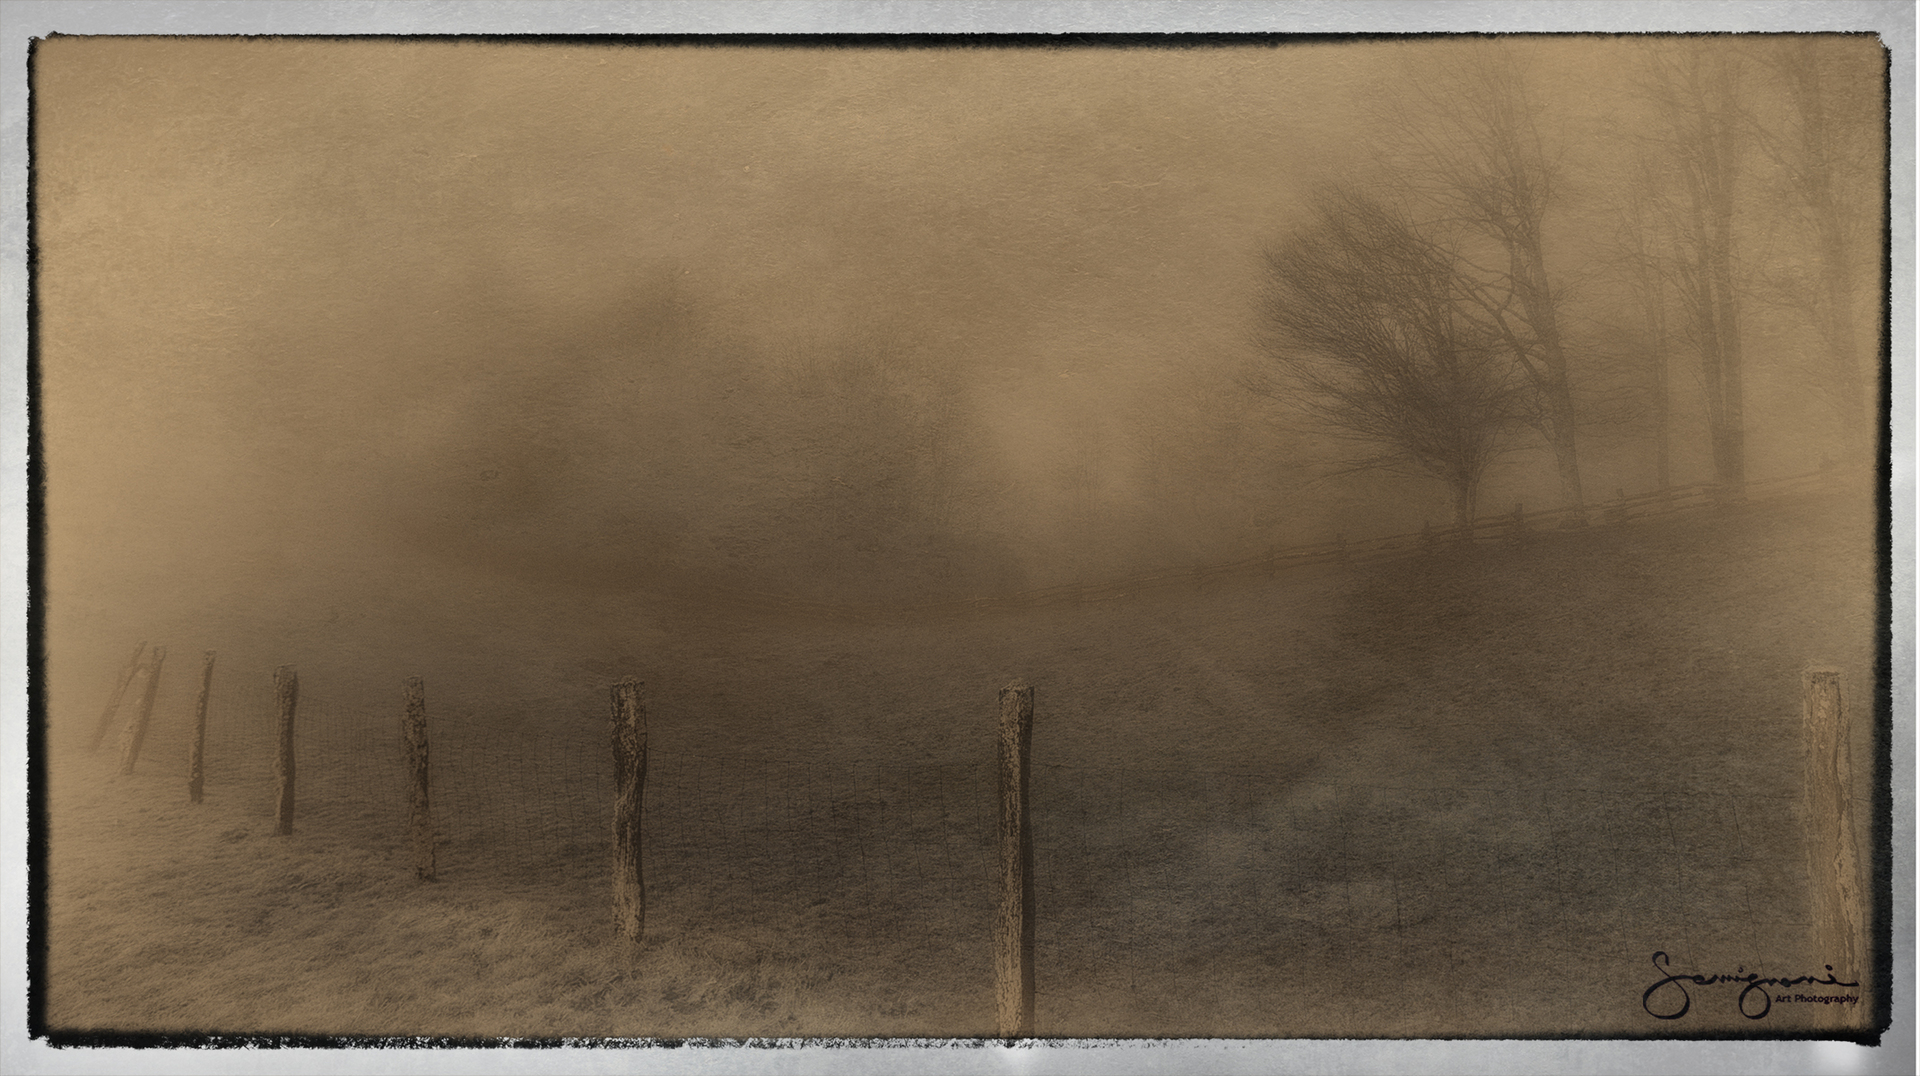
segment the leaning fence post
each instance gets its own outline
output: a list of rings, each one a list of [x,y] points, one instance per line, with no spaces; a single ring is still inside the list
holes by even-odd
[[[1839,669],[1815,666],[1803,672],[1806,755],[1806,821],[1815,934],[1819,948],[1816,959],[1840,969],[1841,976],[1860,965],[1862,930],[1859,915],[1863,896],[1855,841],[1850,750]]]
[[[1034,690],[1021,681],[1016,681],[1000,691],[999,764],[1000,893],[995,950],[997,1014],[1000,1038],[1031,1037],[1034,1023],[1034,887],[1028,791]]]
[[[277,788],[277,835],[292,835],[295,801],[295,783],[294,724],[298,691],[297,673],[293,665],[283,665],[276,670],[274,678],[275,693],[278,706],[278,747],[275,769]]]
[[[123,775],[132,775],[149,726],[166,651],[164,647],[154,647],[148,666],[148,676],[143,692],[140,705],[123,732],[121,757],[119,773]]]
[[[211,683],[216,657],[215,650],[204,651],[202,678],[195,714],[195,723],[190,747],[188,765],[188,790],[190,803],[197,804],[202,802],[204,785],[204,755],[207,715]]]
[[[629,676],[611,688],[611,736],[616,775],[616,796],[614,808],[613,906],[616,928],[621,937],[637,942],[643,937],[645,904],[642,856],[642,813],[647,757],[646,717],[640,698],[641,682]]]
[[[436,877],[435,852],[435,835],[430,803],[429,740],[423,680],[412,676],[405,683],[405,711],[402,730],[409,776],[409,834],[416,878],[420,881],[433,881]]]
[[[146,648],[146,642],[141,641],[118,679],[95,731],[90,747],[91,751],[97,752],[109,731],[125,693],[140,669],[140,659]]]

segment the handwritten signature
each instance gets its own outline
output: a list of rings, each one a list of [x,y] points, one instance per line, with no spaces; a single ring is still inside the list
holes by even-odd
[[[1768,1015],[1774,1000],[1771,986],[1789,987],[1804,984],[1858,987],[1860,983],[1841,981],[1834,977],[1832,965],[1826,965],[1827,975],[1823,978],[1812,976],[1784,977],[1762,977],[1755,973],[1745,973],[1742,966],[1735,975],[1666,974],[1643,993],[1643,1009],[1657,1019],[1668,1020],[1678,1019],[1690,1011],[1692,1000],[1686,985],[1746,984],[1737,999],[1739,1010],[1747,1018],[1757,1020]],[[1667,972],[1669,957],[1665,951],[1653,953],[1652,961],[1657,971]],[[1656,1011],[1656,993],[1661,996],[1660,1009],[1669,1008],[1674,1000],[1673,991],[1678,993],[1678,1007],[1669,1012]],[[1757,993],[1759,1006],[1756,1011],[1750,998]]]

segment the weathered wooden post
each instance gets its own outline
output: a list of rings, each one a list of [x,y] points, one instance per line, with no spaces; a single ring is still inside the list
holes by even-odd
[[[1034,1025],[1034,888],[1030,814],[1028,809],[1029,759],[1033,714],[1034,690],[1019,680],[1001,690],[998,750],[999,776],[1000,888],[995,949],[996,993],[999,1035],[1008,1039],[1032,1036]]]
[[[275,769],[277,788],[277,835],[291,835],[293,831],[296,774],[294,746],[294,722],[297,703],[298,681],[295,666],[284,665],[277,668],[274,677],[275,694],[278,706],[278,747]]]
[[[436,879],[435,834],[430,801],[429,740],[423,680],[412,676],[405,683],[405,709],[402,728],[409,778],[409,835],[416,878],[420,881],[432,881]]]
[[[140,705],[123,732],[119,774],[132,775],[149,726],[166,651],[164,647],[155,647],[147,664],[148,676],[143,692]]]
[[[638,943],[644,934],[645,904],[642,855],[642,814],[647,758],[646,717],[640,698],[641,682],[629,676],[611,687],[611,736],[617,786],[613,822],[613,911],[619,936]]]
[[[195,722],[189,751],[188,770],[188,791],[190,803],[199,804],[203,801],[204,778],[204,756],[207,715],[211,684],[217,652],[210,650],[204,651],[202,678],[195,714]]]
[[[1806,822],[1817,961],[1834,965],[1842,979],[1862,966],[1864,931],[1861,919],[1864,897],[1854,830],[1850,742],[1841,688],[1841,673],[1835,668],[1815,666],[1804,670],[1803,683],[1806,747]]]
[[[97,752],[110,730],[125,692],[141,668],[140,658],[146,649],[146,642],[141,641],[118,679],[95,731],[90,747],[91,751]]]

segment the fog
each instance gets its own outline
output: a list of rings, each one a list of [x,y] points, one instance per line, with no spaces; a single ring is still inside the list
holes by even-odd
[[[1419,476],[1339,473],[1345,447],[1295,412],[1245,391],[1245,372],[1263,361],[1256,315],[1264,252],[1301,225],[1316,190],[1332,180],[1374,182],[1404,148],[1383,116],[1417,100],[1422,62],[1457,45],[1434,41],[1186,48],[832,48],[625,46],[394,40],[62,38],[41,42],[34,59],[36,306],[51,651],[84,699],[133,641],[175,624],[248,623],[261,643],[345,635],[445,648],[469,630],[505,638],[639,609],[602,657],[622,660],[644,649],[650,594],[746,592],[864,603],[975,596],[1232,560],[1284,545],[1408,530],[1447,519],[1447,490]],[[1602,257],[1643,97],[1629,39],[1568,38],[1518,42],[1562,180],[1548,252],[1567,302],[1577,371],[1599,400],[1632,357],[1631,323]],[[1807,320],[1788,305],[1751,305],[1745,317],[1750,476],[1810,471],[1845,432],[1805,411]],[[1589,501],[1654,487],[1643,427],[1597,420],[1583,435]],[[1551,454],[1522,437],[1485,480],[1487,511],[1558,507]],[[1700,392],[1674,360],[1674,482],[1712,478]],[[1745,249],[1753,265],[1795,262],[1796,241],[1763,211],[1776,194],[1759,162],[1748,173]],[[1878,44],[1865,39],[1842,58],[1877,88]],[[1781,97],[1763,71],[1749,100],[1763,123]],[[1880,207],[1861,207],[1873,264]],[[1872,325],[1872,266],[1854,307]]]

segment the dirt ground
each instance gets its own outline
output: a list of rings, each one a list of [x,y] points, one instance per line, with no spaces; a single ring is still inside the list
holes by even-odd
[[[1798,1031],[1871,1021],[1876,969],[1812,948],[1802,790],[1801,669],[1814,662],[1840,667],[1847,686],[1862,840],[1873,838],[1875,614],[1870,516],[1837,496],[1802,496],[1498,545],[1211,583],[1076,606],[923,621],[826,622],[675,611],[583,658],[577,635],[515,641],[534,686],[512,700],[429,675],[441,878],[415,883],[404,846],[396,678],[339,675],[355,663],[302,655],[301,810],[293,837],[273,836],[270,667],[223,627],[174,639],[167,684],[136,774],[116,777],[114,743],[92,755],[85,746],[115,671],[99,666],[94,697],[57,696],[49,752],[45,1013],[53,1030],[486,1036],[976,1036],[993,1034],[993,739],[997,689],[1017,676],[1035,685],[1036,1030],[1047,1036],[1647,1036]],[[607,682],[629,672],[648,681],[647,938],[636,950],[614,942],[608,899]],[[1673,973],[1801,977],[1832,965],[1858,1003],[1778,1002],[1759,1020],[1740,1014],[1737,985],[1693,985],[1684,1018],[1656,1020],[1659,952]],[[205,804],[186,803],[183,760],[199,647],[220,648]],[[509,636],[507,622],[463,629]]]

